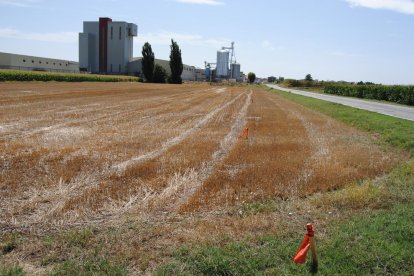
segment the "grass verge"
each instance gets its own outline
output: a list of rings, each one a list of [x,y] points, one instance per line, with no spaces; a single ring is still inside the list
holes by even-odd
[[[7,265],[2,265],[2,263],[0,263],[0,276],[22,276],[26,275],[26,274],[20,266],[15,265],[11,266]]]
[[[412,260],[412,245],[414,233],[414,205],[412,201],[410,204],[398,204],[387,210],[371,211],[368,220],[366,214],[361,214],[346,221],[332,226],[324,239],[317,240],[317,246],[320,260],[318,272],[322,275],[368,275],[377,274],[414,275],[414,264]],[[214,244],[207,244],[181,248],[174,256],[174,261],[159,268],[155,271],[154,275],[308,275],[309,263],[303,266],[297,266],[293,264],[292,258],[300,243],[299,236],[289,235],[280,237],[270,236],[259,237],[238,242],[230,242],[224,245]]]
[[[53,271],[49,273],[50,276],[71,275],[117,275],[119,276],[124,275],[128,275],[128,272],[124,266],[112,263],[106,259],[100,256],[96,256],[85,260],[77,261],[70,260],[58,265]]]

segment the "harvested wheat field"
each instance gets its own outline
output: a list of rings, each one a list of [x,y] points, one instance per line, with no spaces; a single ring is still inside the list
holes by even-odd
[[[148,273],[166,257],[165,249],[196,240],[208,240],[213,233],[237,233],[242,236],[279,227],[271,225],[270,217],[257,217],[253,220],[237,219],[224,211],[243,204],[267,200],[288,200],[292,198],[303,198],[314,193],[336,190],[350,183],[384,175],[403,159],[399,154],[376,144],[370,136],[318,113],[314,112],[255,86],[218,86],[187,84],[180,86],[130,83],[102,84],[91,83],[73,84],[51,83],[1,83],[0,89],[0,227],[2,234],[19,233],[27,242],[2,257],[7,262],[17,262],[28,272],[44,274],[64,260],[79,259],[83,253],[72,252],[64,241],[48,247],[44,240],[46,236],[66,237],[64,233],[92,227],[93,243],[105,241],[105,254],[127,261],[128,270],[135,272]],[[114,238],[110,233],[114,228],[119,230]]]

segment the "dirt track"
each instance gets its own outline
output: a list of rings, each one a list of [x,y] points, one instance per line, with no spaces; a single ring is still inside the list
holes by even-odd
[[[258,88],[238,87],[217,87],[206,85],[171,86],[167,85],[122,84],[1,83],[0,88],[0,186],[1,204],[0,226],[5,228],[22,227],[43,227],[77,222],[100,221],[116,218],[128,212],[193,212],[269,198],[298,196],[334,189],[356,180],[383,174],[397,162],[397,156],[373,145],[371,138],[333,120],[292,103]],[[249,139],[238,139],[238,135],[247,126],[249,130]]]

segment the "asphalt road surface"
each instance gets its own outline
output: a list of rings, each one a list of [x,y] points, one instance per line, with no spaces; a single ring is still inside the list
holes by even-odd
[[[414,121],[414,107],[410,107],[401,105],[389,104],[381,103],[354,98],[350,97],[346,97],[315,93],[302,91],[291,89],[284,88],[276,85],[268,84],[266,86],[288,92],[327,101],[349,106],[356,108],[370,111],[391,116],[408,120]]]

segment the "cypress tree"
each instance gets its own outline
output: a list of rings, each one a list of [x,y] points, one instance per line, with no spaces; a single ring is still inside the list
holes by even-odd
[[[171,74],[169,82],[175,84],[182,84],[182,80],[181,77],[183,70],[183,66],[181,54],[181,51],[177,43],[172,39],[171,41],[172,43],[170,47],[171,47],[170,60],[170,64]]]
[[[147,82],[152,82],[153,78],[154,68],[154,62],[155,58],[152,49],[151,45],[147,42],[143,45],[142,52],[142,70],[144,75]]]

